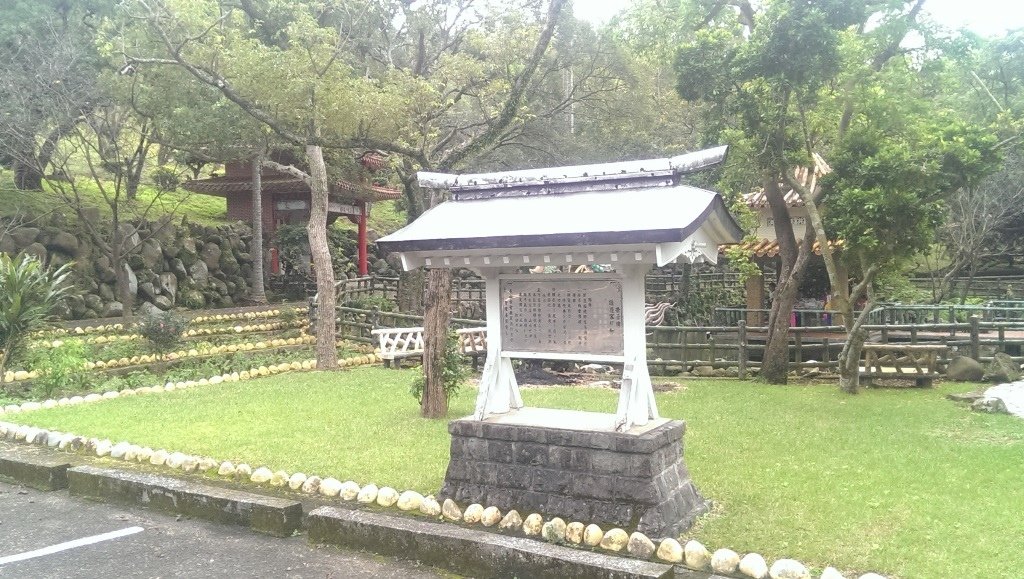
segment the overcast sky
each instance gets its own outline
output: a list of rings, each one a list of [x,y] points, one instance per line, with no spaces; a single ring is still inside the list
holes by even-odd
[[[1024,28],[1024,3],[1017,0],[926,0],[924,11],[930,13],[936,21],[951,28],[967,27],[980,34],[988,36],[1002,35],[1007,29]],[[574,7],[576,16],[596,24],[605,22],[618,12],[630,4],[632,0],[575,0]]]

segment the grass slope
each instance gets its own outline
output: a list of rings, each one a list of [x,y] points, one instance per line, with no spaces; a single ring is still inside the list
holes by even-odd
[[[226,200],[219,197],[195,194],[181,190],[160,195],[153,207],[149,211],[147,216],[150,221],[173,211],[178,218],[186,216],[192,221],[207,225],[226,224]],[[21,191],[14,188],[12,171],[0,170],[0,216],[9,216],[17,214],[26,214],[38,217],[55,210],[61,211],[70,219],[75,219],[74,212],[59,195],[51,191]],[[86,179],[79,179],[78,183],[85,204],[97,207],[103,216],[108,216],[110,212],[109,208],[95,184]],[[157,190],[147,185],[141,185],[135,206],[141,211],[145,209],[157,194]]]
[[[717,506],[690,534],[713,548],[727,546],[740,552],[758,551],[770,558],[795,557],[819,568],[831,563],[847,571],[875,570],[897,577],[1012,577],[1024,566],[1024,528],[1019,515],[1024,496],[1024,423],[1016,418],[973,413],[942,398],[946,392],[968,389],[954,384],[930,390],[870,390],[852,398],[829,386],[777,387],[729,381],[694,381],[675,391],[656,395],[663,416],[687,419],[686,456],[695,483]],[[286,469],[433,492],[440,487],[448,455],[446,422],[421,419],[407,390],[415,372],[366,368],[332,374],[290,374],[243,383],[107,401],[99,404],[4,417],[50,428]],[[602,389],[554,388],[523,391],[527,405],[611,412],[616,406],[616,392]],[[474,391],[466,390],[453,401],[452,417],[470,413]]]

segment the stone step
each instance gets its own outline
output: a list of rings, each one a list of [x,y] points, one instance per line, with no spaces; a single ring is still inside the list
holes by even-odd
[[[287,537],[295,533],[302,525],[302,507],[299,502],[207,485],[164,476],[85,466],[68,469],[69,492],[74,495],[132,506],[142,506],[166,512],[185,515],[215,522],[242,525],[274,536]]]
[[[42,456],[29,450],[14,449],[4,444],[0,451],[0,476],[6,477],[24,485],[43,491],[51,491],[63,489],[68,487],[68,470],[71,466],[67,460]]]

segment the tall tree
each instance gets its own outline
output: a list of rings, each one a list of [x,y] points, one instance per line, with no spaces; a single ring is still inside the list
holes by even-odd
[[[780,271],[771,311],[761,376],[771,383],[785,383],[788,373],[788,339],[790,314],[815,241],[819,242],[832,285],[834,303],[846,325],[848,340],[842,355],[841,387],[855,392],[864,317],[854,319],[853,304],[869,292],[877,270],[922,247],[921,235],[936,224],[936,211],[945,195],[991,167],[991,145],[982,133],[958,120],[953,112],[937,109],[914,85],[916,70],[900,46],[916,21],[925,0],[886,2],[829,0],[811,3],[794,0],[711,2],[693,0],[684,16],[695,35],[681,45],[676,60],[680,96],[707,104],[710,115],[706,131],[743,142],[738,149],[749,154],[745,161],[766,195],[780,249]],[[797,239],[783,192],[790,188],[799,191],[811,221],[802,239]],[[852,292],[829,242],[839,236],[844,242],[843,258],[861,275]],[[812,180],[798,178],[808,166],[826,167],[821,158],[832,159],[834,173],[826,179]]]
[[[225,98],[275,134],[277,138],[304,151],[305,167],[280,164],[265,157],[262,164],[294,176],[308,184],[312,192],[307,232],[316,276],[320,313],[316,323],[318,368],[337,367],[334,277],[326,230],[330,178],[324,158],[324,148],[354,147],[353,134],[369,139],[388,122],[379,112],[401,109],[386,88],[356,74],[345,58],[352,48],[343,32],[350,23],[347,19],[368,6],[360,2],[243,3],[246,8],[259,7],[271,16],[261,21],[253,20],[251,11],[214,0],[198,2],[151,0],[136,0],[125,3],[124,14],[128,22],[143,22],[147,32],[137,46],[126,48],[124,57],[138,66],[174,66],[187,72],[195,81],[219,91]],[[287,70],[286,81],[280,75]]]

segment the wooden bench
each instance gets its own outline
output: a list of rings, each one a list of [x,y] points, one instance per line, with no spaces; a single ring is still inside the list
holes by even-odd
[[[886,379],[914,380],[917,387],[931,387],[935,378],[942,378],[938,368],[938,361],[947,351],[947,346],[939,344],[920,345],[910,344],[864,344],[863,349],[864,362],[859,373],[861,378],[866,379],[865,384],[869,386],[874,379]]]
[[[401,360],[410,357],[422,357],[424,349],[423,327],[412,327],[410,328],[388,328],[372,330],[371,334],[376,336],[381,357],[386,367],[401,368]],[[487,352],[486,327],[460,329],[456,330],[461,351],[464,355],[469,356],[473,359],[473,368],[477,368],[479,357],[485,357]]]

